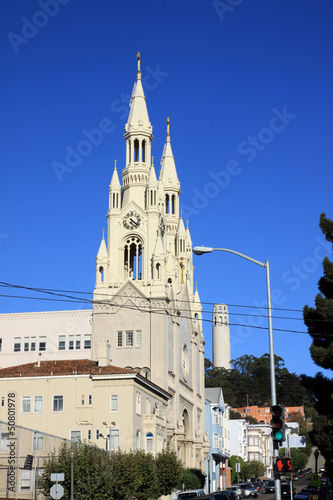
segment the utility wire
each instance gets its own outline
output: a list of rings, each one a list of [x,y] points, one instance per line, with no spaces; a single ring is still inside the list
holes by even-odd
[[[2,282],[0,283],[6,287],[24,289],[33,291],[37,291],[41,293],[46,293],[53,295],[65,297],[67,299],[60,299],[40,297],[30,297],[20,296],[0,295],[5,297],[22,298],[38,300],[45,300],[58,302],[83,303],[88,303],[91,305],[92,300],[74,297],[60,293],[56,293],[59,291],[48,289],[43,289],[31,287],[26,287],[19,285],[14,285]],[[141,312],[168,315],[172,317],[179,317],[179,313],[171,313],[164,308],[157,308],[151,309],[151,305],[146,309],[135,306],[131,306],[123,304],[110,304],[111,306],[131,310],[137,310]],[[267,327],[236,323],[229,323],[229,326],[235,326],[259,329],[260,330],[268,330],[268,327]],[[309,335],[309,332],[274,328],[274,331]],[[208,319],[202,318],[202,321],[209,323],[213,323],[213,319]],[[105,301],[94,300],[93,302],[99,304],[105,304]],[[248,315],[239,313],[238,315],[262,317],[266,317],[259,315]],[[181,312],[182,318],[193,319],[193,316],[184,316]],[[311,335],[317,335],[322,336],[322,333],[312,332]],[[292,320],[294,318],[283,318],[275,317],[275,319],[288,319]],[[328,335],[329,337],[333,335],[325,334],[326,338]],[[205,311],[205,313],[211,313],[211,311]],[[68,292],[71,293],[81,293],[79,292]],[[189,302],[188,300],[183,302]]]
[[[48,293],[48,292],[57,293],[55,292],[64,293],[71,293],[85,295],[93,295],[93,292],[85,292],[77,291],[52,289],[33,287],[27,287],[19,285],[12,284],[4,282],[0,282],[0,287],[20,288]],[[225,304],[231,307],[249,308],[256,309],[263,309],[266,307],[265,305],[261,306],[250,305],[230,304]],[[297,312],[303,312],[302,310],[282,308],[272,307],[272,310],[280,311]],[[198,304],[198,302],[186,300],[173,299],[169,299],[169,300],[182,303]],[[208,302],[200,301],[200,304],[209,305],[215,305],[217,302]],[[102,295],[108,296],[108,294],[104,294],[98,291],[98,296],[104,296]],[[125,298],[125,296],[117,295],[117,297]]]

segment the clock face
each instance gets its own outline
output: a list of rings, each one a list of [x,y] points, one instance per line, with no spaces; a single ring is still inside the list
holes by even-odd
[[[137,212],[133,211],[129,211],[125,216],[123,220],[123,224],[126,229],[134,229],[139,227],[140,225],[141,219],[140,215]]]

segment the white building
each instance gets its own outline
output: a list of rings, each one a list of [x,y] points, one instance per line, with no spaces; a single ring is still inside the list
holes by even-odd
[[[248,429],[249,423],[244,419],[233,419],[229,421],[230,439],[230,452],[231,456],[236,456],[241,457],[246,462],[248,458]]]
[[[208,446],[204,439],[204,341],[201,322],[201,306],[198,290],[193,288],[192,243],[188,224],[184,222],[179,211],[180,185],[171,146],[170,119],[167,120],[166,139],[161,161],[161,170],[157,178],[152,158],[152,130],[142,85],[141,61],[138,53],[138,67],[125,130],[124,167],[121,172],[122,184],[115,164],[109,188],[109,209],[107,215],[108,230],[106,238],[102,238],[96,260],[96,281],[92,311],[71,311],[51,313],[7,314],[0,316],[2,347],[0,358],[0,367],[47,360],[84,359],[99,360],[106,364],[112,360],[113,365],[134,370],[172,396],[167,409],[167,442],[187,467],[203,468]]]

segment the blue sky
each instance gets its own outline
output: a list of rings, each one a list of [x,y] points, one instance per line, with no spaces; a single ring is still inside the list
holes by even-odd
[[[310,340],[302,319],[302,307],[313,303],[322,269],[322,258],[332,253],[318,226],[321,211],[333,219],[332,174],[333,3],[329,0],[282,0],[160,1],[152,0],[113,2],[105,0],[6,0],[2,6],[0,47],[2,64],[1,176],[0,227],[1,281],[31,287],[92,292],[95,278],[95,258],[106,221],[109,185],[115,158],[121,171],[125,160],[124,126],[128,113],[127,105],[136,75],[136,52],[141,52],[144,87],[154,135],[153,153],[158,166],[166,134],[166,118],[170,116],[172,146],[182,190],[181,205],[185,219],[189,220],[193,244],[233,249],[261,261],[270,261],[275,353],[283,358],[290,372],[313,374],[318,370],[309,356]],[[234,255],[219,252],[195,258],[195,275],[206,319],[211,320],[213,303],[227,303],[230,311],[232,359],[249,353],[259,357],[268,351],[267,321],[259,316],[266,308],[265,270]],[[77,308],[76,304],[1,297],[0,313]],[[95,128],[102,130],[89,149],[80,149],[81,142]],[[211,324],[205,321],[206,356],[211,358]],[[81,155],[65,156],[79,148]],[[2,294],[13,294],[12,289],[2,289]],[[26,296],[24,289],[16,294]]]

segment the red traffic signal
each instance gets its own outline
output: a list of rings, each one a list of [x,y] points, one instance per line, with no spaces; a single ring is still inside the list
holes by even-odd
[[[278,458],[276,461],[276,467],[278,472],[292,472],[292,467],[291,458]]]

